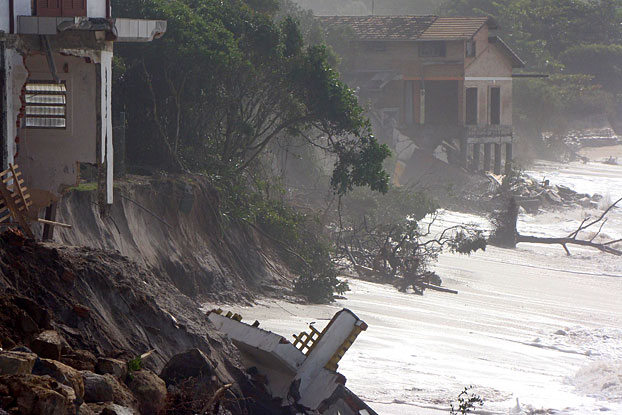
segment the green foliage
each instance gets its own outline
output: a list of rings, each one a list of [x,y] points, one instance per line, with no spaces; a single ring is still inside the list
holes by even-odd
[[[472,392],[471,393],[472,386],[468,386],[470,387],[465,387],[463,391],[458,395],[457,402],[452,402],[450,414],[453,415],[462,415],[470,413],[474,411],[479,407],[483,407],[484,401],[480,396]]]
[[[275,248],[292,272],[298,275],[294,282],[294,290],[304,296],[310,301],[316,303],[326,303],[333,300],[335,294],[341,295],[348,290],[348,283],[338,280],[338,272],[331,258],[331,244],[314,215],[302,212],[291,207],[283,199],[285,191],[279,181],[262,179],[251,170],[241,175],[212,176],[212,182],[220,196],[220,214],[223,221],[223,231],[233,222],[243,222],[256,228],[275,244]]]
[[[135,17],[167,19],[168,27],[165,37],[147,45],[122,45],[117,52],[125,72],[116,74],[115,103],[129,114],[128,154],[141,157],[134,162],[153,165],[173,171],[185,170],[204,171],[218,175],[234,171],[239,173],[249,168],[274,140],[304,134],[334,154],[341,169],[334,177],[333,185],[340,193],[354,186],[368,186],[380,190],[386,189],[388,177],[379,166],[389,152],[369,136],[369,125],[353,92],[339,80],[338,73],[330,66],[331,54],[323,45],[304,45],[304,35],[297,20],[281,15],[277,7],[284,5],[276,1],[158,0],[116,0],[113,10],[120,15],[126,14]]]
[[[137,357],[127,362],[128,376],[132,380],[133,372],[138,371],[142,369],[142,360],[141,356],[137,356]]]

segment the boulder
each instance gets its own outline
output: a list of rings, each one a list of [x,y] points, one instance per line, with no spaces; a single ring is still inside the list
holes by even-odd
[[[192,377],[197,378],[206,377],[211,378],[214,368],[207,356],[201,350],[194,348],[180,354],[173,356],[167,363],[162,370],[160,376],[167,384],[175,384],[181,381]]]
[[[113,389],[113,402],[121,406],[132,409],[138,413],[139,404],[136,398],[125,384],[118,381],[112,374],[107,374],[103,376],[105,376],[109,381]]]
[[[35,354],[15,351],[0,351],[0,375],[25,375],[31,373],[37,357]]]
[[[123,361],[117,359],[109,358],[98,358],[96,366],[96,373],[104,375],[105,374],[111,374],[120,381],[124,382],[126,378],[128,372],[127,363]]]
[[[80,401],[83,399],[85,392],[83,379],[81,374],[76,369],[54,360],[39,358],[36,361],[32,371],[32,374],[41,376],[48,375],[62,384],[72,387]]]
[[[95,372],[95,368],[97,361],[96,357],[90,352],[86,350],[74,350],[68,354],[63,354],[60,359],[61,362],[78,370],[82,371],[86,371]]]
[[[88,404],[84,403],[78,408],[77,415],[95,415],[95,412],[88,406],[94,404]]]
[[[104,403],[91,403],[87,405],[89,412],[80,413],[79,415],[135,415],[139,415],[139,413],[130,408],[124,407],[120,405],[110,402]]]
[[[72,388],[60,384],[49,376],[23,375],[2,375],[0,378],[0,385],[4,385],[8,387],[12,402],[5,401],[4,404],[8,409],[10,413],[48,415],[72,415],[76,413],[75,399],[75,395]]]
[[[81,371],[81,373],[84,385],[84,401],[88,403],[103,402],[113,401],[114,395],[114,386],[112,381],[111,383],[111,377],[100,375],[87,371]]]
[[[128,386],[138,401],[140,413],[144,415],[156,415],[164,408],[167,394],[166,383],[154,373],[148,370],[139,370],[132,373],[129,381]]]
[[[60,360],[62,344],[61,336],[55,330],[45,330],[38,335],[31,343],[31,347],[32,351],[41,357],[49,359]]]

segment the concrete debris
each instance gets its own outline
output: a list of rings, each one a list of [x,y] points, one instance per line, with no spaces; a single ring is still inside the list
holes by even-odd
[[[295,405],[301,413],[313,413],[351,415],[365,413],[372,415],[377,414],[345,386],[346,378],[337,371],[338,363],[360,333],[366,329],[367,325],[348,309],[343,309],[336,314],[321,333],[311,325],[309,333],[304,332],[296,336],[293,344],[280,335],[243,322],[231,315],[222,315],[220,309],[208,313],[208,318],[217,328],[228,336],[241,352],[244,364],[255,381],[262,380],[271,396],[280,399],[282,406]]]

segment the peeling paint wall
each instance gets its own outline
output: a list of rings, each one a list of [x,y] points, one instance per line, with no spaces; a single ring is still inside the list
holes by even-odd
[[[39,208],[44,207],[60,194],[64,187],[76,185],[79,173],[77,162],[96,163],[96,131],[97,117],[95,105],[97,93],[95,88],[96,76],[94,64],[86,62],[83,58],[53,54],[58,70],[58,77],[67,84],[67,127],[63,129],[44,129],[18,128],[19,146],[15,162],[20,165],[34,202]],[[30,80],[52,80],[46,58],[42,53],[26,57],[27,68],[20,63],[14,61],[13,94],[13,116],[16,120],[21,106],[20,92],[30,71]]]
[[[101,115],[100,113],[101,125],[100,139],[101,147],[100,152],[102,158],[97,162],[104,165],[101,167],[105,169],[106,178],[105,201],[108,205],[113,203],[113,154],[112,117],[111,109],[112,99],[112,61],[113,53],[108,51],[101,51],[100,73],[101,87]]]
[[[474,87],[478,88],[478,124],[490,124],[490,88],[498,86],[501,90],[501,125],[512,125],[512,68],[511,61],[493,44],[488,44],[484,51],[478,54],[478,58],[469,65],[465,71],[465,88],[469,88]]]
[[[0,0],[0,31],[4,31],[4,32],[8,33],[10,29],[9,3],[9,0]]]

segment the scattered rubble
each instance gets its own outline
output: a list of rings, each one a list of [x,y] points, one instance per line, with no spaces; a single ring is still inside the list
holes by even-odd
[[[597,147],[618,145],[622,144],[622,138],[616,134],[612,128],[608,127],[604,128],[595,128],[580,130],[574,130],[567,133],[563,138],[564,142],[572,149],[576,151],[584,147]]]
[[[519,206],[529,213],[537,213],[541,209],[555,209],[565,207],[582,207],[588,209],[595,209],[599,207],[599,202],[603,199],[599,194],[591,195],[577,192],[563,185],[551,185],[548,180],[540,182],[528,176],[523,176],[513,181],[509,188]]]

